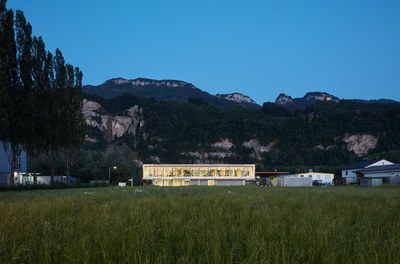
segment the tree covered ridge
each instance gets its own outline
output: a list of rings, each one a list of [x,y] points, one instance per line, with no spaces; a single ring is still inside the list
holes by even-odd
[[[337,172],[343,165],[367,158],[386,158],[394,162],[400,162],[400,108],[399,104],[365,103],[342,100],[338,103],[330,102],[319,102],[302,110],[291,111],[277,104],[265,103],[261,110],[241,108],[221,109],[189,100],[193,103],[171,102],[162,102],[126,94],[109,100],[85,95],[87,99],[99,102],[102,106],[102,114],[112,116],[125,115],[128,108],[135,105],[141,108],[144,125],[137,130],[134,137],[130,132],[120,137],[115,137],[110,141],[106,141],[100,128],[90,127],[88,135],[99,140],[95,143],[85,143],[85,149],[105,153],[107,146],[123,146],[131,151],[137,160],[147,163],[254,163],[261,170],[274,170],[303,171],[311,168]],[[351,151],[345,139],[353,135],[368,135],[377,140],[377,144],[360,157]],[[216,143],[227,140],[232,144],[229,149],[221,149]]]

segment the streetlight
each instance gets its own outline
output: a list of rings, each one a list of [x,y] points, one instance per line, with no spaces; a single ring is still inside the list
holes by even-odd
[[[115,169],[114,170],[118,168],[115,166],[111,167],[109,167],[109,178],[108,176],[109,185],[111,183],[110,180],[111,173],[111,169]]]

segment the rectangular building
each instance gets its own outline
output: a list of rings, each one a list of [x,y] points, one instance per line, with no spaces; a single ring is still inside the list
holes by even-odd
[[[11,171],[10,159],[11,159],[9,151],[7,152],[5,151],[4,144],[8,144],[0,140],[0,185],[9,185],[10,183],[10,177],[14,177],[14,182],[16,182],[16,180],[21,173],[25,173],[26,172],[27,164],[27,156],[26,151],[25,151],[21,148],[16,158],[16,166],[14,174],[15,175],[11,175],[10,171]]]
[[[357,173],[359,170],[363,169],[377,166],[392,165],[393,163],[384,159],[380,159],[382,160],[366,160],[354,163],[346,166],[342,168],[342,178],[345,184],[351,184],[358,183],[361,176],[361,174]]]
[[[300,173],[295,176],[302,177],[308,177],[312,179],[313,186],[314,185],[322,185],[326,186],[329,185],[333,185],[334,175],[333,173],[312,172],[311,172],[307,172],[303,173]]]
[[[248,182],[255,181],[255,164],[143,164],[143,181],[149,181],[152,185],[161,186],[192,186],[196,185],[201,186],[227,186],[244,185]]]
[[[357,173],[361,174],[361,179],[359,180],[366,179],[379,179],[381,184],[400,184],[400,164],[389,164],[391,165],[375,166],[358,170]],[[364,183],[365,185],[365,180]]]
[[[273,186],[292,187],[311,187],[312,185],[312,178],[310,177],[287,176],[282,176],[282,177],[275,178],[273,179],[272,184]]]

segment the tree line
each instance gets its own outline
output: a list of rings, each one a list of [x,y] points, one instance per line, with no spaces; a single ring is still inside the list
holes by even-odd
[[[26,150],[31,161],[35,185],[37,182],[36,161],[40,154],[45,153],[48,157],[52,181],[55,175],[54,164],[55,157],[59,151],[63,153],[66,171],[67,185],[70,181],[70,172],[81,143],[84,138],[86,126],[82,112],[83,99],[81,93],[83,75],[80,69],[70,64],[66,63],[61,51],[57,48],[54,54],[47,50],[42,37],[32,36],[32,26],[26,20],[23,11],[7,9],[5,0],[0,0],[0,139],[3,143],[4,149],[8,156],[10,164],[10,183],[14,184],[14,174],[16,170],[17,158],[23,150]]]

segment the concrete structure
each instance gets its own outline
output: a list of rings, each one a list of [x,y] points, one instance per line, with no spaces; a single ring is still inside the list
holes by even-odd
[[[255,181],[255,164],[143,164],[143,181],[148,182],[153,185],[160,186],[187,186],[192,185],[205,186],[227,186],[244,185],[248,182]]]
[[[10,184],[10,173],[11,169],[9,153],[6,152],[4,148],[4,142],[0,140],[0,185],[6,185]],[[16,171],[13,176],[14,178],[15,183],[17,181],[16,180],[20,174],[26,172],[27,164],[27,156],[25,151],[21,149],[21,151],[17,157],[16,167]]]
[[[268,186],[272,185],[272,179],[276,177],[289,174],[289,172],[271,171],[258,171],[260,172],[255,172],[256,178],[256,184],[259,185],[264,186]]]
[[[331,173],[313,172],[305,172],[307,173],[302,173],[296,174],[296,176],[301,177],[308,177],[312,179],[313,185],[325,185],[323,186],[333,185],[334,176],[335,175]]]
[[[291,175],[293,176],[286,176],[275,178],[272,181],[272,185],[275,186],[294,187],[309,187],[313,185],[312,182],[312,178],[310,177],[301,177],[295,176]]]
[[[380,159],[382,160],[367,160],[351,164],[346,166],[342,168],[342,178],[344,182],[343,183],[347,184],[358,183],[361,175],[357,175],[357,171],[363,169],[372,167],[377,166],[389,165],[393,164],[393,163],[384,159]]]
[[[358,171],[355,172],[360,175],[360,181],[366,179],[368,180],[373,179],[379,179],[381,182],[381,184],[400,184],[400,164],[389,164],[391,165],[375,166],[358,170]]]

